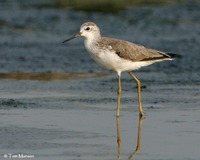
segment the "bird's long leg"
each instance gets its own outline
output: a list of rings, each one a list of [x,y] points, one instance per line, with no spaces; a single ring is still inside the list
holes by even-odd
[[[143,112],[141,101],[141,88],[140,81],[130,72],[128,72],[132,78],[136,81],[138,88],[138,98],[139,108],[140,116],[143,116],[144,110]]]
[[[120,159],[121,147],[121,142],[120,129],[120,124],[119,117],[117,117],[117,136],[118,150],[118,159]]]
[[[118,75],[118,94],[117,107],[117,117],[119,117],[120,107],[120,103],[121,89],[121,77],[122,76]]]

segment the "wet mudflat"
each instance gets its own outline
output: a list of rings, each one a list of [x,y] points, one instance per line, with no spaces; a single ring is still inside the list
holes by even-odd
[[[134,72],[142,84],[142,104],[146,113],[141,125],[141,144],[139,152],[131,159],[164,160],[199,160],[200,132],[200,74],[199,69],[200,51],[199,47],[200,41],[200,15],[199,11],[200,3],[171,4],[163,6],[155,6],[133,7],[116,15],[109,14],[89,13],[79,12],[67,9],[46,8],[38,9],[23,1],[7,1],[0,4],[0,32],[1,36],[0,41],[0,135],[0,157],[22,154],[27,155],[34,155],[34,157],[25,159],[52,160],[56,159],[65,160],[101,160],[105,159],[112,160],[117,158],[126,159],[133,153],[137,145],[139,120],[138,113],[136,84],[126,72],[122,74],[121,110],[119,120],[120,126],[116,119],[117,81],[117,74],[102,69],[96,65],[85,51],[82,38],[74,40],[65,45],[61,44],[62,41],[76,33],[83,22],[93,21],[99,24],[103,35],[127,40],[164,51],[177,53],[182,57],[172,61],[158,63]],[[118,156],[117,129],[120,129],[121,143],[121,152]],[[50,3],[45,1],[41,3]]]
[[[1,86],[1,114],[0,118],[1,126],[1,156],[7,153],[17,154],[18,153],[31,154],[35,155],[35,159],[117,159],[118,154],[116,111],[116,94],[110,91],[110,84],[105,88],[100,83],[115,77],[115,75],[111,75],[113,76],[94,80],[94,79],[85,80],[79,84],[75,84],[79,82],[54,81],[48,82],[36,81],[21,81],[1,80],[1,85],[8,89],[3,91]],[[199,135],[200,131],[199,124],[200,120],[199,115],[199,86],[180,85],[175,88],[173,84],[159,85],[154,83],[149,85],[142,92],[144,110],[146,111],[145,119],[143,120],[141,128],[141,150],[132,158],[141,159],[199,159]],[[136,88],[132,87],[128,90],[124,89],[122,96],[120,123],[121,143],[121,159],[127,159],[135,149],[137,145],[137,136],[139,121],[137,103]],[[85,91],[87,85],[93,83],[98,83],[94,88],[99,87],[104,89],[109,88],[106,92],[97,90],[89,91]],[[26,86],[26,90],[19,89],[21,85]],[[76,88],[70,89],[71,86],[76,86]],[[15,90],[11,89],[15,86]]]

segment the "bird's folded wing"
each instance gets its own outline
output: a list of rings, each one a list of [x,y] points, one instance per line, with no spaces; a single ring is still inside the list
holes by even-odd
[[[115,39],[108,38],[106,37],[107,38],[102,38],[102,43],[110,49],[114,51],[118,56],[124,59],[130,60],[133,61],[143,61],[156,60],[168,59],[172,58],[166,53],[156,50],[144,47],[144,46],[133,43],[127,41]]]

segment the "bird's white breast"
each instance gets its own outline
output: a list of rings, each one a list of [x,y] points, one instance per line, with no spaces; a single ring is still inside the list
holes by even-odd
[[[149,65],[152,63],[150,62],[132,62],[134,61],[124,59],[118,56],[114,50],[113,51],[111,46],[109,46],[103,47],[103,48],[97,44],[95,44],[87,40],[85,40],[85,46],[90,55],[98,65],[109,70],[113,70],[119,73],[119,74],[124,71],[129,71],[139,69],[139,68],[144,66]]]

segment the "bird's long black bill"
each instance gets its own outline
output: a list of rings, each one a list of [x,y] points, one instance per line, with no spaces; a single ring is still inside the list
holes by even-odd
[[[65,43],[79,36],[81,36],[81,33],[79,33],[70,38],[62,42],[63,43]]]

